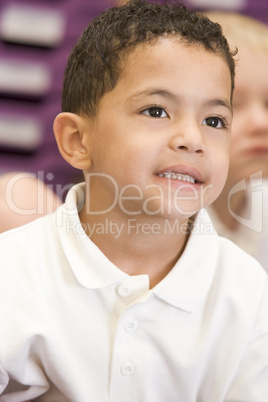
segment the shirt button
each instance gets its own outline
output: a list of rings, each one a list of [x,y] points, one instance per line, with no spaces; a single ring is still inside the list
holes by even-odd
[[[129,287],[125,285],[120,285],[118,289],[118,292],[121,297],[127,297],[129,296],[131,292]]]
[[[133,364],[134,363],[129,362],[125,363],[125,364],[121,366],[121,374],[125,376],[129,376],[133,375],[133,374],[135,370],[135,368]]]
[[[131,333],[135,332],[137,328],[138,325],[136,321],[134,320],[132,320],[128,322],[124,325],[126,326],[124,327],[126,332]]]

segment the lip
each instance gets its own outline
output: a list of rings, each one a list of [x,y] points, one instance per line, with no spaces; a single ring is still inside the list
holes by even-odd
[[[256,146],[251,148],[246,151],[246,154],[255,155],[264,155],[268,154],[268,147],[264,146]]]
[[[173,172],[177,174],[181,174],[190,176],[194,178],[196,182],[195,184],[202,184],[204,180],[203,176],[199,170],[194,167],[190,166],[180,165],[173,165],[175,166],[170,166],[163,169],[155,173],[158,177],[161,174],[168,172]],[[163,179],[167,180],[164,178],[163,178]]]

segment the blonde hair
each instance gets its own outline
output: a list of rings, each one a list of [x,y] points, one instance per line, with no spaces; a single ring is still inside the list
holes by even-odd
[[[224,35],[228,41],[231,48],[238,48],[239,53],[239,46],[247,46],[252,48],[256,50],[268,51],[268,26],[265,24],[251,17],[242,14],[230,12],[220,11],[209,11],[204,14],[212,21],[219,23],[222,27]]]

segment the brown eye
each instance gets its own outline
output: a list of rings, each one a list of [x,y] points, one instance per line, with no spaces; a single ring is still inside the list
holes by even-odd
[[[204,124],[210,127],[217,128],[222,128],[226,127],[225,123],[224,123],[223,119],[216,117],[209,117],[204,120],[203,123]]]
[[[142,113],[150,117],[155,118],[161,118],[168,117],[167,113],[165,111],[162,107],[158,107],[154,106],[156,107],[151,107],[144,110]]]

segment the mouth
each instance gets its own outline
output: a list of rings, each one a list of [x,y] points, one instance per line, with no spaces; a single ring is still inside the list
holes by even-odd
[[[185,175],[181,173],[176,173],[171,171],[167,171],[169,172],[166,172],[158,174],[159,177],[163,177],[167,179],[176,180],[190,183],[194,184],[199,183],[194,177],[189,175]]]
[[[199,170],[193,167],[181,165],[177,165],[175,166],[169,167],[161,171],[156,173],[157,176],[161,178],[177,181],[183,182],[191,184],[202,184],[203,182],[203,177]]]
[[[263,147],[259,146],[261,147],[257,147],[249,149],[247,153],[253,155],[267,155],[268,153],[268,147]]]

